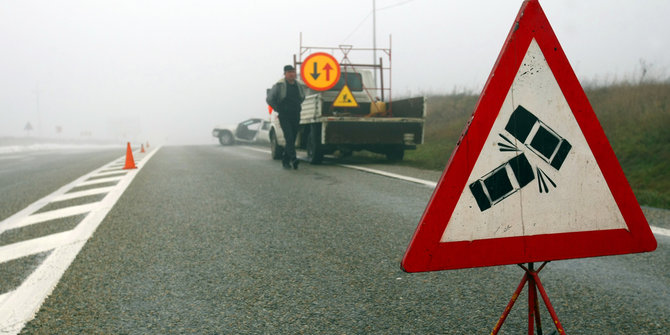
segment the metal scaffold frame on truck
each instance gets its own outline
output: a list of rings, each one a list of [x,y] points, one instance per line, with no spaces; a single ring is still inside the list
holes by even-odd
[[[392,39],[389,34],[389,48],[355,48],[351,45],[340,45],[337,47],[330,47],[308,46],[303,45],[302,33],[300,33],[300,51],[298,55],[294,54],[293,59],[294,66],[297,68],[302,65],[303,57],[308,55],[316,51],[328,51],[334,58],[337,51],[341,52],[340,66],[343,72],[347,72],[347,69],[352,69],[354,73],[359,73],[357,68],[372,69],[374,73],[379,73],[379,84],[375,79],[375,87],[364,87],[364,90],[372,102],[375,101],[374,97],[381,97],[381,101],[385,101],[385,92],[389,93],[387,102],[389,114],[392,115],[392,55],[391,51]],[[374,64],[352,63],[349,57],[351,51],[358,52],[382,51],[387,56],[388,60],[388,67],[384,66],[383,57],[379,57],[379,64]],[[386,77],[388,81],[388,86],[383,85]],[[379,94],[370,95],[370,91],[378,92]],[[383,76],[386,71],[388,76]]]

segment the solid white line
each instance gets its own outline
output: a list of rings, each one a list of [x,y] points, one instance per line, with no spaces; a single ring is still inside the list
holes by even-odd
[[[32,319],[46,298],[53,290],[66,270],[70,265],[84,245],[94,232],[142,168],[142,165],[137,168],[130,171],[108,194],[89,215],[80,222],[75,229],[62,233],[70,243],[56,247],[35,271],[16,289],[0,297],[0,334],[18,334],[28,321]],[[160,149],[159,145],[142,159],[147,161]],[[50,241],[47,238],[47,242],[55,243],[57,241]],[[90,177],[89,173],[84,177]]]
[[[269,154],[272,152],[269,150],[262,149],[248,146],[244,146],[242,147],[254,151],[261,152]]]
[[[660,235],[668,237],[670,237],[670,229],[663,228],[655,226],[651,226],[651,231],[656,235]]]
[[[76,192],[63,194],[52,199],[52,202],[67,200],[91,195],[102,194],[107,193],[116,186],[111,186],[109,187],[97,188]]]
[[[432,188],[436,187],[437,183],[426,180],[411,177],[374,169],[344,164],[337,164],[340,166],[370,173],[384,176],[392,178],[406,181],[424,185]]]
[[[81,241],[55,249],[42,263],[19,287],[12,291],[7,293],[0,302],[0,334],[9,334],[13,335],[17,334],[22,330],[26,323],[34,317],[46,297],[51,293],[66,270],[84,245],[86,241]]]

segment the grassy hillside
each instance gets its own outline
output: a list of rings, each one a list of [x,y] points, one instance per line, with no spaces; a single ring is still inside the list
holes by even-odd
[[[670,82],[648,82],[635,84],[623,83],[600,87],[586,87],[586,93],[596,113],[639,202],[644,205],[670,209]],[[425,143],[416,150],[406,152],[404,164],[427,169],[443,170],[468,119],[473,111],[478,99],[478,95],[465,93],[429,97],[426,125]]]

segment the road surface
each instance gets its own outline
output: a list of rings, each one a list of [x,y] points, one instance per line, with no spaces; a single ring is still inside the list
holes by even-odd
[[[79,178],[111,180],[107,193],[43,204],[42,214],[69,206],[96,206],[118,195],[113,204],[94,209],[105,214],[90,237],[76,239],[82,246],[36,314],[27,324],[3,325],[7,331],[27,334],[78,333],[158,334],[170,333],[283,334],[489,334],[524,273],[517,265],[413,274],[402,272],[399,263],[433,190],[432,186],[348,168],[332,160],[318,167],[303,163],[298,171],[284,170],[262,148],[206,145],[202,146],[167,147],[137,155],[139,170],[126,173],[118,167],[125,151],[72,152],[0,158],[0,183],[3,193],[0,209],[0,232],[10,217],[67,184],[94,193],[71,183]],[[657,235],[658,249],[652,253],[552,262],[539,274],[567,334],[666,334],[670,326],[670,287],[669,236]],[[60,245],[54,249],[0,263],[0,277],[0,306],[60,250]],[[91,214],[81,214],[6,230],[0,235],[0,252],[26,240],[51,237],[91,223]],[[525,290],[502,328],[501,334],[519,334],[527,331]],[[435,182],[441,174],[362,160],[357,165]],[[651,224],[663,228],[670,228],[668,211],[644,209]],[[541,311],[545,334],[554,328],[544,306]],[[120,192],[116,188],[129,180]],[[53,199],[68,197],[66,192]]]

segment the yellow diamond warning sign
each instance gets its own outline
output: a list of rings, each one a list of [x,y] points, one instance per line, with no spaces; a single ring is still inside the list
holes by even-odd
[[[344,85],[333,103],[334,108],[335,107],[358,107],[358,104],[350,90],[347,85]]]

